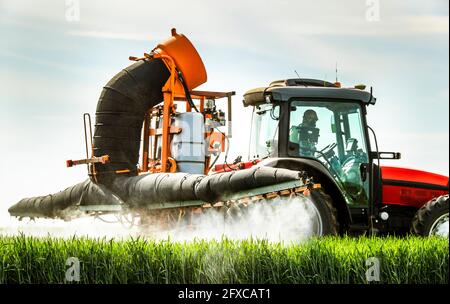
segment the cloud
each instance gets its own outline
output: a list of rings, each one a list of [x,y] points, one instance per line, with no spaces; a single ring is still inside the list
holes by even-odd
[[[402,153],[402,159],[394,161],[383,160],[381,165],[388,166],[407,167],[422,170],[430,171],[435,173],[449,175],[448,163],[449,147],[448,131],[436,132],[397,132],[391,128],[389,131],[376,132],[379,134],[378,138],[380,151],[393,151]]]
[[[449,33],[449,16],[413,16],[404,18],[403,24],[405,25],[401,33],[407,35],[409,30],[410,33],[421,34],[440,34],[444,35]]]
[[[384,36],[403,35],[444,34],[448,33],[448,7],[446,16],[442,14],[442,4],[438,6],[439,1],[424,4],[416,1],[406,4],[402,1],[380,1],[380,22],[369,22],[365,19],[368,8],[365,1],[356,0],[346,1],[346,5],[322,0],[313,2],[299,1],[264,1],[264,6],[258,1],[228,1],[224,3],[216,2],[212,5],[210,1],[177,1],[164,3],[153,1],[129,1],[125,3],[106,1],[90,1],[80,0],[80,22],[67,22],[64,15],[67,8],[63,2],[42,1],[32,6],[26,1],[3,0],[1,13],[2,19],[26,24],[30,27],[48,25],[75,35],[109,39],[144,40],[165,37],[171,27],[179,27],[180,32],[201,33],[201,39],[207,42],[242,45],[242,40],[271,42],[267,40],[268,35],[288,33],[294,35],[377,35]],[[153,37],[148,36],[157,34]]]
[[[134,33],[119,32],[105,31],[96,31],[74,30],[68,30],[67,33],[69,35],[83,37],[110,39],[132,40],[137,41],[144,41],[155,40],[159,41],[168,38],[166,37],[156,37],[152,36],[152,37],[148,34],[140,33],[142,34]]]
[[[448,34],[449,20],[448,16],[398,16],[394,18],[386,18],[379,21],[368,22],[367,20],[358,17],[345,19],[341,16],[323,16],[309,21],[303,19],[304,25],[295,27],[289,26],[289,21],[281,19],[280,22],[269,23],[272,27],[272,32],[280,34],[313,36],[320,35],[347,36],[378,36],[382,37],[405,36],[410,36],[428,34]]]
[[[55,61],[42,59],[38,57],[35,57],[13,52],[6,50],[0,50],[0,57],[6,57],[10,60],[17,60],[24,61],[30,63],[34,65],[43,66],[48,68],[52,68],[60,70],[64,72],[74,72],[87,71],[90,69],[82,67],[76,66],[69,63],[63,63]]]

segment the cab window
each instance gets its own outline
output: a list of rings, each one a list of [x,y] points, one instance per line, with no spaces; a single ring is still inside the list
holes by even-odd
[[[302,101],[291,102],[290,107],[289,139],[288,144],[288,155],[295,157],[311,158],[321,162],[345,191],[350,203],[367,205],[368,197],[368,181],[362,182],[360,175],[360,164],[368,162],[368,157],[360,105],[354,102],[312,101]]]

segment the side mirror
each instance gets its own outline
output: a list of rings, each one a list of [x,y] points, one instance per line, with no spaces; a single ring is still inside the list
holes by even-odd
[[[371,152],[370,155],[372,159],[394,159],[396,160],[401,159],[401,153],[397,152]]]

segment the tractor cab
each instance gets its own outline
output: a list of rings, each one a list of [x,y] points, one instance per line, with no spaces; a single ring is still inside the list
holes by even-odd
[[[369,164],[369,153],[370,149],[365,119],[365,105],[375,104],[375,98],[369,93],[356,88],[346,89],[325,81],[309,79],[289,79],[291,80],[273,82],[269,87],[252,90],[246,93],[244,103],[254,107],[251,131],[251,139],[249,158],[254,159],[261,159],[278,157],[305,159],[320,163],[323,168],[328,171],[345,196],[348,205],[368,205],[369,195],[369,180],[361,177],[360,169],[362,164]]]

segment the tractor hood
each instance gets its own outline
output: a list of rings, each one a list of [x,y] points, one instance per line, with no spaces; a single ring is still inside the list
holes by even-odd
[[[403,182],[425,186],[425,184],[430,187],[437,186],[435,187],[439,188],[445,187],[448,191],[449,183],[449,178],[446,176],[424,171],[405,168],[393,167],[383,167],[381,168],[382,172],[383,183],[393,181],[403,181]]]
[[[398,205],[409,206],[419,208],[431,199],[444,194],[448,194],[449,190],[449,177],[429,172],[411,169],[394,167],[381,167],[382,174],[383,194],[383,203],[389,205]]]

